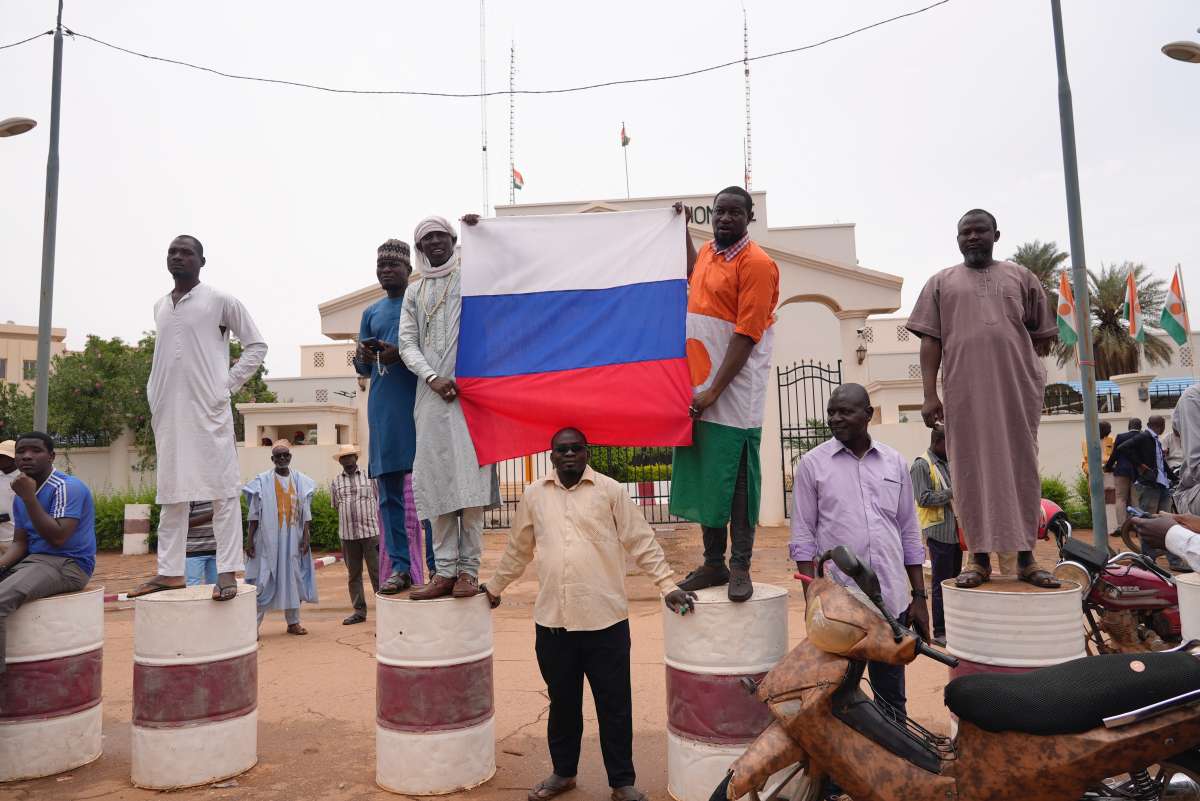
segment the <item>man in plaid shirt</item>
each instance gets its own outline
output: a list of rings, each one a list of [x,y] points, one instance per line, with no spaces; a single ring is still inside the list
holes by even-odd
[[[358,468],[359,447],[352,445],[343,445],[333,457],[343,466],[343,472],[332,480],[330,491],[332,503],[339,515],[339,532],[344,560],[348,571],[348,588],[354,612],[342,621],[344,626],[365,622],[367,618],[367,607],[363,592],[362,567],[365,559],[373,591],[378,591],[379,585],[378,569],[380,528],[379,523],[379,501],[376,483]]]

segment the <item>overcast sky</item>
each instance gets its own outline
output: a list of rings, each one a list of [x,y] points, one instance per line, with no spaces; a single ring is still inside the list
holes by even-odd
[[[316,304],[373,282],[374,248],[389,236],[410,240],[414,223],[429,212],[452,216],[482,209],[479,100],[336,95],[239,81],[125,55],[83,40],[65,42],[55,324],[69,328],[68,347],[78,348],[88,333],[134,339],[152,326],[151,304],[170,288],[164,250],[175,233],[192,232],[206,244],[205,280],[244,300],[271,345],[267,364],[276,377],[298,373],[298,344],[322,341]],[[1000,218],[1002,256],[1030,238],[1067,242],[1052,33],[1048,0],[954,0],[929,12],[800,54],[768,59],[753,66],[753,188],[767,190],[773,226],[855,221],[860,264],[903,276],[906,310],[931,272],[957,261],[953,223],[970,206],[985,206]],[[1180,261],[1195,297],[1200,299],[1200,146],[1200,66],[1169,60],[1158,51],[1167,40],[1200,39],[1200,7],[1192,0],[1064,0],[1068,59],[1074,94],[1088,263],[1139,260],[1164,277]],[[479,86],[478,3],[462,0],[431,3],[207,0],[203,3],[66,0],[66,26],[127,48],[236,72],[344,87],[473,91]],[[518,99],[516,162],[526,181],[519,203],[624,196],[619,124],[627,123],[632,190],[635,195],[688,195],[742,182],[742,70],[735,68],[673,81]],[[741,14],[738,2],[488,0],[488,89],[507,88],[509,42],[517,40],[520,89],[550,88],[684,71],[741,57]],[[43,123],[31,133],[0,141],[0,319],[36,325],[52,42],[45,38],[0,53],[0,116],[29,115]],[[926,4],[932,0],[861,0],[854,3],[747,0],[753,55],[807,44]],[[0,45],[53,27],[53,0],[0,1]],[[488,101],[492,204],[507,202],[508,100],[499,96]]]

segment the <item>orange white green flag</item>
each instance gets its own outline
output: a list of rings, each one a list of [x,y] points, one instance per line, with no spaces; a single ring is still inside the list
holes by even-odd
[[[1160,323],[1162,327],[1178,345],[1182,346],[1187,342],[1189,325],[1185,299],[1182,287],[1181,267],[1177,265],[1162,312]]]
[[[1059,280],[1057,317],[1057,324],[1060,342],[1067,346],[1074,346],[1078,340],[1078,333],[1075,326],[1075,319],[1076,309],[1072,289],[1065,270],[1060,272]]]
[[[1142,315],[1137,293],[1137,287],[1134,272],[1132,268],[1127,274],[1125,300],[1122,316],[1127,320],[1129,337],[1140,343],[1144,342],[1145,334],[1142,324]]]

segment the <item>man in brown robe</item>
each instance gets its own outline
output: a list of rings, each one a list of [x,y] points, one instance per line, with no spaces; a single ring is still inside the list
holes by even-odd
[[[920,359],[924,389],[923,418],[929,428],[945,424],[949,447],[951,478],[956,498],[956,509],[972,559],[957,579],[958,587],[976,587],[990,579],[990,553],[1017,552],[1019,578],[1040,587],[1059,586],[1051,574],[1037,566],[1032,553],[1038,525],[1040,490],[1037,431],[1044,399],[1045,372],[1039,357],[1048,355],[1057,335],[1056,323],[1039,280],[1026,268],[1010,262],[993,260],[992,251],[999,234],[993,214],[976,208],[958,220],[958,244],[965,262],[940,271],[925,284],[906,326],[921,338]],[[939,399],[937,381],[940,367],[945,401]]]

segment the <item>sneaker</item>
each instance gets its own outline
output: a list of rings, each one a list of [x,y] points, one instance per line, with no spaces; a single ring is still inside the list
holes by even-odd
[[[692,571],[682,582],[677,585],[680,589],[687,591],[695,591],[711,587],[723,586],[729,582],[730,573],[724,566],[720,567],[703,565]]]
[[[745,602],[751,598],[754,590],[748,569],[732,568],[729,571],[728,596],[729,600],[736,603]]]
[[[432,581],[418,589],[413,590],[409,596],[410,600],[418,601],[435,599],[448,596],[453,593],[456,582],[453,578],[438,575],[433,577]]]
[[[469,598],[480,593],[478,579],[468,573],[463,572],[459,574],[452,590],[453,597],[458,598]]]

